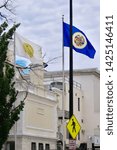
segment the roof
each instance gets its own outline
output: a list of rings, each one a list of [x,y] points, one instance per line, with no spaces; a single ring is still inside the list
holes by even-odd
[[[96,68],[90,68],[88,69],[81,69],[73,70],[73,74],[74,76],[77,75],[77,76],[84,75],[93,75],[99,78],[100,78],[100,71]],[[57,77],[61,77],[62,75],[62,71],[51,71],[49,72],[45,72],[44,75],[45,78]],[[68,76],[69,75],[69,71],[67,70],[64,71],[65,76]]]

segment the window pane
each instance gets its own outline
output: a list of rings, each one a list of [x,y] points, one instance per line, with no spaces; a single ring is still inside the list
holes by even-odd
[[[33,142],[31,144],[31,150],[36,150],[36,144],[37,143]]]
[[[80,140],[80,131],[78,134],[78,140]]]
[[[80,111],[80,98],[78,98],[78,111]]]
[[[67,127],[66,130],[66,139],[69,139],[69,133]]]
[[[48,144],[45,145],[45,150],[50,150],[50,145]]]
[[[6,145],[5,150],[15,150],[15,142],[14,141],[10,141],[6,143]]]
[[[37,150],[43,150],[43,143],[39,143],[39,148],[38,146],[39,149]]]

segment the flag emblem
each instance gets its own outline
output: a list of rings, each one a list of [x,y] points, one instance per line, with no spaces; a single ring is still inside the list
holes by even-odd
[[[82,49],[86,47],[87,43],[87,41],[85,37],[82,33],[79,32],[75,32],[73,35],[73,46],[76,48]]]
[[[23,43],[23,47],[26,54],[28,54],[29,57],[32,58],[34,54],[34,52],[33,47],[29,44],[27,43]]]

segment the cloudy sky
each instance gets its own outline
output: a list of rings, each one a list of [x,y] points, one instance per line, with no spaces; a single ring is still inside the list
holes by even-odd
[[[49,61],[47,70],[61,70],[62,66],[62,61],[61,57],[62,53],[62,15],[64,15],[64,21],[69,24],[69,0],[30,0],[26,1],[22,0],[17,0],[16,15],[16,22],[20,22],[21,24],[17,31],[18,33],[32,41],[38,44],[42,47],[42,54],[43,52],[45,62],[46,62],[53,59],[54,58],[58,58],[51,61],[50,62]],[[73,0],[73,23],[74,25],[85,33],[92,44],[95,47],[96,51],[95,59],[91,59],[84,55],[77,53],[74,50],[73,64],[74,62],[74,69],[88,68],[92,68],[96,67],[99,68],[100,54],[99,55],[100,47],[100,43],[99,34],[100,26],[99,28],[100,22],[100,5],[99,0]],[[69,69],[69,48],[64,48],[65,54],[65,69]]]

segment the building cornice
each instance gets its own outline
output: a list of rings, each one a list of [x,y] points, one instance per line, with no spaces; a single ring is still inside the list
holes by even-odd
[[[83,69],[73,70],[73,74],[74,76],[77,75],[77,76],[84,75],[93,75],[99,78],[100,78],[100,71],[96,68],[90,68],[88,69]],[[45,72],[44,77],[45,78],[59,77],[63,76],[62,75],[62,71],[52,71],[48,72]],[[66,77],[67,76],[69,75],[69,71],[67,70],[66,69],[64,73]]]

